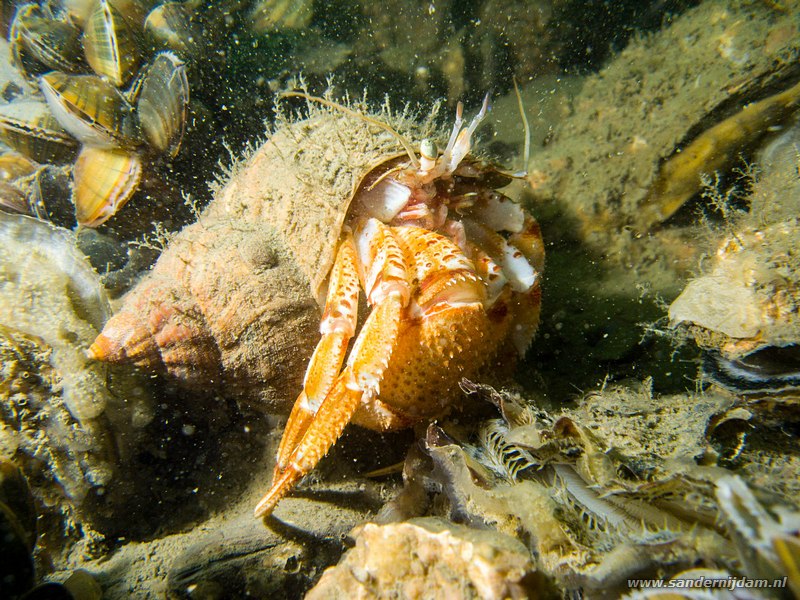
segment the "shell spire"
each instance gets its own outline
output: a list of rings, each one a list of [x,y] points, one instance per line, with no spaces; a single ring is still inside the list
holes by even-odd
[[[106,325],[102,333],[98,335],[88,351],[89,358],[112,363],[119,363],[132,362],[141,366],[156,365],[159,361],[157,347],[150,331],[141,320],[131,313],[123,312],[114,316]]]

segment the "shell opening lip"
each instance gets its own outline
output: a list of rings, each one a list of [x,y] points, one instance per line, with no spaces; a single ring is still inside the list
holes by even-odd
[[[800,345],[790,345],[782,347],[770,346],[759,350],[739,359],[724,358],[719,352],[711,351],[705,352],[703,358],[703,372],[711,379],[726,389],[746,395],[777,395],[800,391]]]

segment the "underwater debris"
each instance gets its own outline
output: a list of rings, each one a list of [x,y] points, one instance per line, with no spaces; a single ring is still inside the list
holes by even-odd
[[[796,124],[766,145],[759,155],[756,178],[750,195],[751,203],[750,211],[732,219],[703,275],[689,282],[668,310],[671,326],[689,334],[705,352],[703,372],[712,381],[731,391],[750,397],[780,397],[785,400],[797,399],[800,386],[800,259],[794,250],[800,242],[800,220],[797,216],[800,177],[798,173],[796,140],[800,127]]]
[[[355,544],[345,555],[337,566],[328,569],[306,598],[310,600],[388,597],[409,598],[432,597],[439,598],[494,599],[536,597],[549,597],[556,594],[551,583],[535,571],[529,553],[522,544],[513,538],[491,530],[479,531],[435,518],[423,518],[395,524],[377,525],[369,523],[358,527],[353,533]]]
[[[800,99],[800,83],[796,83],[788,89],[762,100],[745,105],[740,111],[708,129],[666,161],[661,167],[656,181],[651,185],[649,194],[637,219],[637,225],[645,231],[669,218],[690,198],[699,192],[702,186],[702,174],[709,175],[729,164],[747,147],[757,145],[773,128],[787,121],[796,110]]]
[[[0,455],[20,465],[32,481],[35,494],[44,505],[80,515],[77,520],[95,521],[102,518],[89,501],[91,496],[113,494],[113,478],[119,462],[129,456],[138,434],[151,418],[150,400],[141,381],[122,377],[113,391],[108,387],[106,368],[86,357],[86,351],[110,312],[108,300],[97,275],[84,255],[77,250],[73,233],[32,218],[0,213],[0,353],[2,357]]]
[[[789,587],[795,596],[800,596],[800,512],[785,506],[775,506],[771,515],[742,480],[735,476],[727,476],[719,479],[716,483],[716,495],[739,552],[742,568],[747,575],[755,579],[779,580],[785,577],[788,578]]]
[[[554,578],[562,590],[588,593],[624,593],[629,577],[660,578],[680,575],[684,569],[701,566],[738,576],[746,575],[729,531],[722,525],[731,509],[717,497],[734,471],[715,466],[717,461],[733,466],[741,477],[751,477],[753,473],[724,454],[725,439],[741,446],[741,456],[765,450],[758,442],[753,449],[736,434],[740,423],[752,428],[765,426],[725,396],[697,394],[653,396],[646,381],[640,390],[618,385],[585,395],[577,407],[551,412],[531,404],[519,395],[464,381],[461,385],[468,393],[484,397],[501,410],[503,427],[495,419],[476,425],[468,442],[456,438],[468,435],[462,424],[451,428],[447,420],[429,427],[422,447],[429,461],[410,455],[404,477],[432,493],[434,512],[477,529],[494,529],[521,540],[533,554],[537,571]],[[780,493],[771,497],[777,514],[795,514],[789,483],[774,488]],[[526,466],[514,471],[514,466],[522,455]],[[773,459],[787,451],[784,444],[773,453]],[[760,517],[742,518],[746,522],[768,522]],[[794,481],[798,473],[785,472],[783,476]],[[477,433],[489,426],[492,437]],[[791,531],[793,521],[787,520],[783,531]]]

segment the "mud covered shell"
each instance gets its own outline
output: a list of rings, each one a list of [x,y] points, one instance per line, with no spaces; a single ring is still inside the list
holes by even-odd
[[[58,122],[44,102],[24,101],[0,106],[0,137],[10,146],[22,154],[38,162],[64,162],[74,157],[77,151],[77,143]]]
[[[10,510],[19,526],[18,529],[30,553],[34,548],[37,535],[37,513],[32,494],[27,481],[18,467],[9,461],[0,458],[0,505]]]
[[[102,149],[85,146],[79,155],[73,170],[74,184],[73,200],[75,205],[76,217],[79,224],[91,227],[97,227],[114,215],[130,198],[138,187],[142,172],[142,164],[138,155],[120,149]]]
[[[72,76],[59,72],[52,72],[40,77],[41,89],[54,116],[63,127],[84,144],[109,148],[118,146],[131,147],[141,143],[141,137],[133,108],[119,91],[112,85],[99,77],[91,75],[80,75]]]
[[[178,57],[168,51],[157,55],[144,76],[138,98],[137,110],[143,135],[152,147],[173,157],[177,154],[185,131],[189,98],[189,87],[185,65]]]
[[[527,576],[532,579],[535,568],[529,552],[520,541],[491,529],[478,530],[431,517],[384,525],[369,523],[355,530],[355,547],[351,548],[337,566],[327,570],[306,597],[310,600],[359,598],[372,597],[380,589],[380,596],[391,597],[471,598],[520,598],[529,595],[523,580]]]
[[[7,597],[19,597],[34,585],[34,568],[32,553],[36,539],[36,524],[37,516],[30,489],[25,478],[17,467],[9,461],[0,458],[0,552],[3,558],[0,574],[2,581],[0,588]]]
[[[86,59],[97,74],[106,77],[118,87],[123,85],[132,77],[139,63],[140,57],[139,45],[133,28],[119,10],[108,0],[99,0],[88,19],[83,40]]]

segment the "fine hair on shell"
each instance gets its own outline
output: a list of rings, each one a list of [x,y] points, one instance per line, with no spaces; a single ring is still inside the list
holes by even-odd
[[[276,132],[300,121],[311,120],[327,115],[338,116],[345,114],[362,120],[382,129],[399,140],[404,140],[407,152],[412,162],[416,160],[414,147],[424,138],[445,139],[450,132],[437,121],[442,113],[443,99],[435,100],[429,110],[413,109],[409,103],[404,103],[400,111],[393,108],[389,96],[385,95],[383,101],[377,109],[372,108],[368,99],[368,92],[365,88],[361,97],[355,100],[346,91],[342,97],[336,97],[336,88],[332,79],[328,79],[326,88],[320,97],[310,93],[306,81],[301,75],[290,80],[282,91],[276,94],[273,107],[274,121],[264,120],[264,133],[247,142],[241,150],[235,150],[227,142],[223,143],[230,157],[229,163],[218,162],[218,171],[214,173],[209,183],[210,192],[215,195],[245,167],[250,157]],[[299,110],[288,105],[286,99],[292,97],[306,98],[305,106]],[[480,154],[473,151],[474,156]]]

